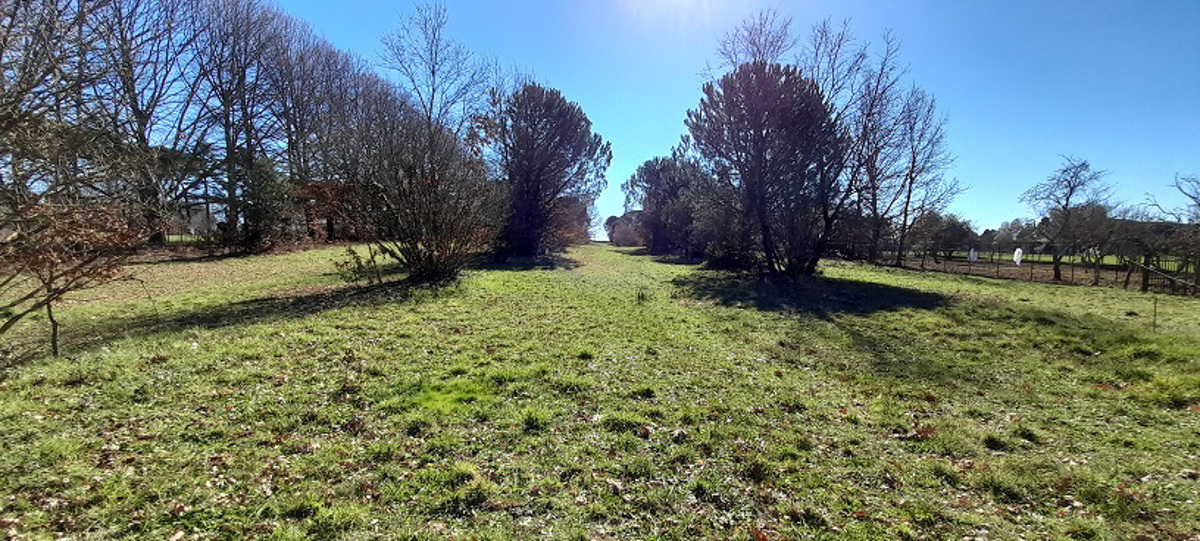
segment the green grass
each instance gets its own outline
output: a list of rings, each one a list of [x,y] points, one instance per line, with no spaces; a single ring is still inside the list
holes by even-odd
[[[1151,331],[1151,297],[1113,289],[1058,286],[830,263],[818,278],[783,284],[660,262],[603,245],[570,251],[572,266],[471,271],[459,285],[444,290],[352,289],[339,282],[332,265],[342,249],[138,266],[139,279],[82,294],[61,308],[67,358],[37,356],[0,372],[0,528],[33,538],[112,537],[169,538],[179,532],[219,538],[747,538],[757,529],[769,538],[1081,538],[1186,537],[1200,530],[1200,483],[1195,477],[1200,437],[1200,301],[1160,296],[1156,329]],[[40,346],[45,321],[31,320],[7,340],[21,351]]]

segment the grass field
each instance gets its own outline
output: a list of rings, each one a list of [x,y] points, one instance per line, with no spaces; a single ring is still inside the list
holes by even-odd
[[[818,278],[785,284],[705,270],[595,244],[574,250],[558,265],[479,269],[450,289],[351,289],[333,272],[340,250],[139,265],[132,280],[82,294],[60,310],[67,357],[30,359],[0,372],[0,532],[36,539],[71,537],[342,539],[390,538],[948,538],[1196,539],[1200,518],[1200,300],[1163,296],[1155,306],[1150,296],[1106,288],[1068,287],[829,263]],[[7,339],[19,351],[43,340],[44,321],[32,320]]]

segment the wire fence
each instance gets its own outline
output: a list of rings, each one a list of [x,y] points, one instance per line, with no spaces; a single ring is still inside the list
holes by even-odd
[[[1200,261],[1196,258],[1173,255],[1149,254],[1132,255],[1124,254],[1111,254],[1099,257],[1078,254],[1062,255],[1056,275],[1053,253],[1023,253],[1019,265],[1015,260],[1013,251],[981,251],[968,249],[936,252],[906,253],[897,266],[917,270],[942,272],[1035,282],[1106,286],[1129,289],[1191,295],[1200,295]],[[897,264],[896,251],[877,253],[876,262],[884,264]]]
[[[174,222],[168,224],[163,232],[166,243],[173,245],[187,245],[200,244],[212,240],[212,235],[194,227],[189,227],[185,224]]]

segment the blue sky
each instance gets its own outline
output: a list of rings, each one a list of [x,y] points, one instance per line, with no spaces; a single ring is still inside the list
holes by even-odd
[[[1117,199],[1137,203],[1149,192],[1174,205],[1183,203],[1168,187],[1175,175],[1200,175],[1200,0],[1093,1],[869,0],[814,1],[722,0],[447,0],[452,35],[476,52],[533,75],[581,105],[599,133],[612,143],[614,157],[608,173],[608,188],[597,203],[600,218],[623,212],[621,185],[643,161],[667,153],[684,132],[685,112],[698,103],[705,65],[712,62],[717,40],[730,27],[762,8],[771,7],[792,18],[795,31],[806,35],[811,25],[826,18],[850,20],[858,38],[876,43],[884,30],[892,29],[901,41],[910,79],[933,93],[949,119],[947,140],[957,160],[948,173],[970,187],[950,208],[983,229],[1030,213],[1017,199],[1027,187],[1051,174],[1065,154],[1090,160],[1095,168],[1107,170]],[[306,21],[337,46],[374,61],[381,52],[380,38],[413,8],[410,2],[353,0],[281,0],[284,10]]]

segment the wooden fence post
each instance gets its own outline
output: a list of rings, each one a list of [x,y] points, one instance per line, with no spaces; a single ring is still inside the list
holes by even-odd
[[[1143,263],[1141,275],[1141,292],[1146,292],[1149,290],[1150,282],[1150,276],[1149,269],[1151,262],[1151,256],[1147,254],[1143,256]]]

